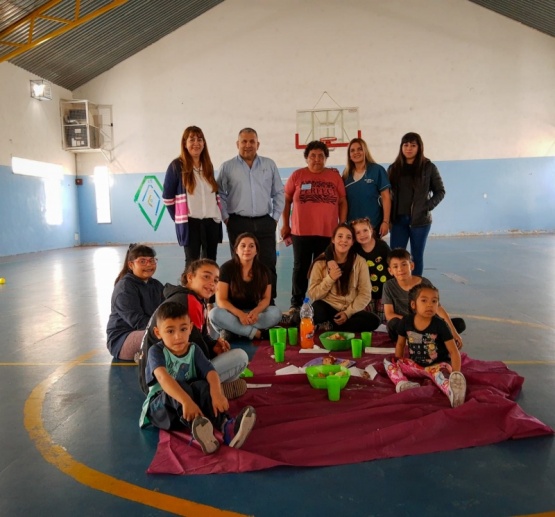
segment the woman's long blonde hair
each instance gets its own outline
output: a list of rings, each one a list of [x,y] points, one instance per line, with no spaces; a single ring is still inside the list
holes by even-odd
[[[350,142],[347,151],[347,164],[345,169],[342,175],[343,179],[345,180],[354,175],[355,170],[355,166],[354,162],[350,159],[350,150],[352,146],[356,143],[360,144],[364,152],[366,164],[372,163],[376,163],[372,156],[366,143],[362,138],[353,138]]]

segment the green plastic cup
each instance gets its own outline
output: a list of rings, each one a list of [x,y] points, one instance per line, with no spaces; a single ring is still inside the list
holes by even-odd
[[[249,378],[254,376],[254,374],[247,366],[240,375],[241,378]]]
[[[340,401],[340,390],[341,392],[340,386],[341,378],[335,375],[328,375],[326,378],[326,382],[328,394],[328,399],[331,401]]]
[[[269,329],[270,344],[273,346],[274,344],[278,342],[277,335],[278,328],[277,327]]]
[[[277,327],[277,342],[278,342],[286,344],[287,342],[287,329],[282,327]]]
[[[281,342],[277,342],[273,345],[274,351],[275,362],[278,363],[284,362],[285,358],[285,343]]]
[[[371,347],[372,345],[372,332],[362,332],[361,335],[362,342],[364,347]]]
[[[362,339],[353,338],[351,341],[352,357],[355,358],[361,358],[362,356]]]
[[[289,344],[294,346],[298,344],[298,328],[296,327],[291,327],[287,329],[288,334]]]

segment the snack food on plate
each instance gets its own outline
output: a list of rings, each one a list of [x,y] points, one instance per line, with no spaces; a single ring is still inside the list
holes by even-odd
[[[330,372],[325,373],[319,372],[317,375],[318,378],[327,378],[325,377],[330,376],[334,375],[340,377],[342,377],[346,375],[346,372],[342,371],[335,372],[335,373],[330,371]]]
[[[328,336],[328,339],[333,340],[345,340],[345,338],[342,334],[338,333],[331,334],[333,335]]]
[[[331,355],[326,356],[322,358],[322,365],[334,365],[336,360],[336,358],[330,354]]]

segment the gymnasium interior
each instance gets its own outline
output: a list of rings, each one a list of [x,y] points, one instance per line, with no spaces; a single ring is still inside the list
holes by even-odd
[[[555,452],[553,447],[555,370],[555,5],[549,0],[203,0],[0,0],[0,217],[0,384],[1,388],[0,515],[79,515],[293,516],[555,516]],[[404,436],[374,459],[352,462],[333,457],[341,442],[366,444],[365,438],[343,422],[336,406],[330,407],[329,425],[337,429],[337,444],[324,444],[331,461],[318,465],[289,465],[219,472],[159,473],[153,467],[162,442],[156,428],[139,429],[138,421],[144,396],[139,387],[136,363],[113,360],[106,347],[106,327],[114,282],[130,242],[145,242],[157,249],[157,280],[177,284],[184,267],[184,250],[176,243],[175,228],[160,199],[166,166],[178,155],[183,128],[195,124],[203,129],[215,168],[237,154],[236,135],[243,126],[257,129],[261,155],[275,160],[283,182],[305,163],[299,141],[330,136],[320,132],[335,124],[338,140],[361,134],[377,162],[386,167],[396,159],[402,134],[413,130],[423,137],[426,155],[439,167],[447,195],[435,211],[425,255],[424,275],[437,286],[449,314],[465,318],[464,355],[514,377],[513,397],[491,406],[492,415],[505,407],[511,418],[496,430],[485,419],[459,420],[446,401],[433,397],[448,429],[456,429],[448,448]],[[277,306],[286,311],[291,293],[292,249],[277,242]],[[332,148],[326,165],[342,171],[346,161],[345,146]],[[289,426],[275,427],[273,448],[295,443]],[[247,340],[239,341],[254,362],[266,349]],[[218,250],[219,265],[231,257],[226,235]],[[495,390],[475,390],[471,404],[487,400]],[[325,113],[345,119],[312,120]],[[425,423],[413,432],[422,437],[427,431]],[[312,447],[318,448],[318,431],[315,427]],[[363,390],[383,389],[367,382]],[[389,396],[393,414],[397,394]],[[248,400],[263,396],[253,389]],[[289,346],[288,359],[299,353]],[[431,438],[442,430],[429,428]]]

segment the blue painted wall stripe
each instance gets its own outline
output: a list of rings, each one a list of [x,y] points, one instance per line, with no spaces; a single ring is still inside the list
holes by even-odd
[[[75,186],[73,177],[64,177],[62,184],[64,223],[59,227],[48,226],[44,219],[44,192],[41,179],[12,175],[10,167],[0,166],[0,180],[2,195],[0,206],[1,227],[0,234],[0,256],[73,246],[77,244],[117,244],[139,241],[158,243],[171,243],[176,241],[173,223],[166,211],[157,230],[153,229],[133,199],[145,176],[153,173],[114,175],[111,191],[112,224],[97,224],[93,176],[83,176],[83,186]],[[544,231],[555,232],[555,157],[485,160],[451,161],[436,162],[444,181],[447,193],[444,200],[433,213],[432,235],[445,235]],[[279,170],[284,182],[295,168],[284,168]],[[154,175],[163,183],[164,173]],[[80,234],[80,241],[75,241],[75,233]]]

